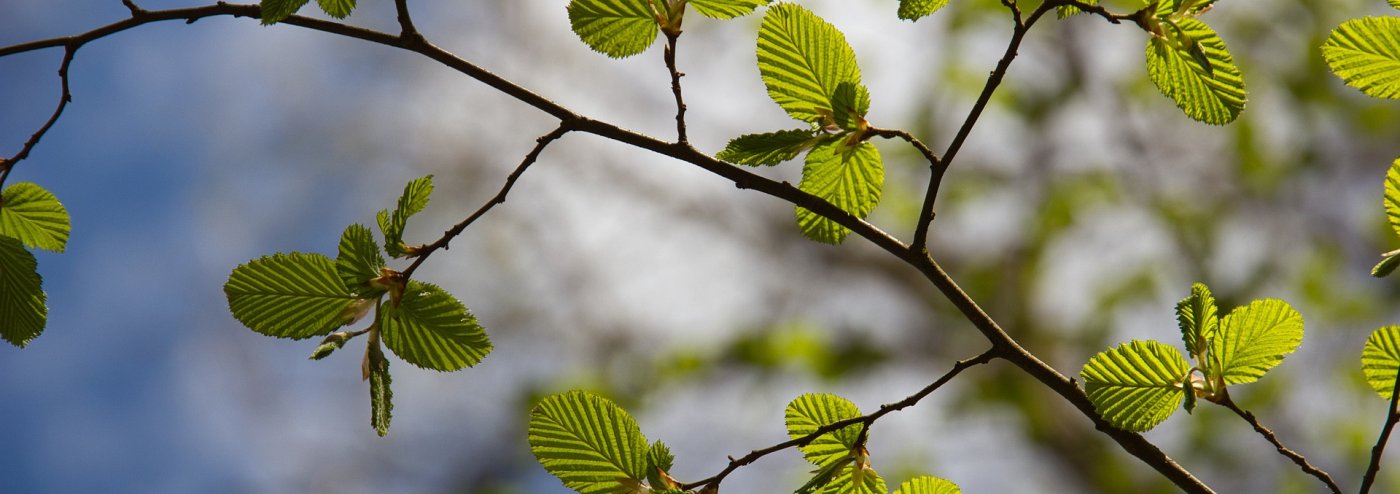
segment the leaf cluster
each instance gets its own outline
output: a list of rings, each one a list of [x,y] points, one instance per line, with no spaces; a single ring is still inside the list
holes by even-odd
[[[30,248],[62,253],[66,247],[71,227],[69,213],[52,193],[33,183],[23,182],[13,184],[0,193],[0,337],[11,344],[22,348],[43,332],[47,321],[46,295],[42,288],[42,278],[37,270],[37,261]]]

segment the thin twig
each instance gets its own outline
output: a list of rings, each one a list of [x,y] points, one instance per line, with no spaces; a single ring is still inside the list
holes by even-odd
[[[430,244],[420,246],[417,250],[418,254],[413,263],[401,273],[404,279],[409,279],[419,266],[423,264],[432,253],[440,249],[446,249],[451,241],[469,226],[496,206],[503,203],[516,182],[532,164],[536,162],[543,151],[546,147],[572,130],[570,122],[561,122],[554,130],[538,138],[536,144],[507,178],[501,189],[489,200],[464,220],[458,223],[448,230],[437,240]]]
[[[721,482],[731,473],[741,467],[751,464],[767,455],[795,447],[805,446],[821,436],[857,424],[863,425],[862,438],[873,423],[889,413],[913,406],[966,369],[989,362],[998,356],[998,350],[994,348],[973,357],[956,362],[952,369],[935,381],[918,392],[894,403],[882,405],[877,411],[863,416],[841,420],[825,425],[806,435],[751,452],[741,458],[734,459],[719,473],[703,480],[683,485],[681,489],[689,491],[702,487],[716,490]]]
[[[139,15],[143,13],[143,9],[142,9],[132,0],[122,0],[122,4],[127,7],[133,16]]]
[[[1359,492],[1361,494],[1368,494],[1374,482],[1381,467],[1381,458],[1393,429],[1400,420],[1400,409],[1396,408],[1400,405],[1400,374],[1395,381],[1392,388],[1392,395],[1388,409],[1387,418],[1383,426],[1381,433],[1372,449],[1370,463],[1362,479],[1362,483]]]
[[[1298,465],[1304,472],[1317,478],[1326,485],[1333,494],[1341,494],[1341,490],[1328,473],[1311,464],[1304,456],[1284,446],[1273,432],[1261,424],[1253,414],[1238,407],[1227,394],[1218,403],[1234,412],[1252,426],[1254,430],[1275,446],[1278,452]]]
[[[400,37],[406,40],[412,40],[421,41],[422,37],[417,30],[412,20],[407,4],[407,0],[395,0],[397,19],[401,29]]]
[[[65,52],[58,71],[61,90],[59,100],[52,114],[46,121],[23,145],[18,153],[8,158],[0,158],[0,187],[4,184],[15,165],[28,157],[31,152],[43,137],[56,123],[72,99],[69,76],[69,70],[75,54],[82,44],[77,42],[73,42],[65,45]]]
[[[676,61],[676,50],[679,33],[674,33],[668,30],[666,34],[667,42],[664,53],[665,63],[671,76],[671,88],[674,95],[677,111],[676,116],[677,136],[677,142],[683,144],[688,143],[685,115],[687,108],[683,99],[680,79],[685,75],[678,71]]]

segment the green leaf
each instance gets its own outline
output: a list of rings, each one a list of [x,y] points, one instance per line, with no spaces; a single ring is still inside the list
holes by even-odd
[[[392,257],[399,258],[407,256],[412,253],[404,243],[403,235],[408,219],[413,215],[421,211],[427,204],[433,190],[432,175],[428,175],[408,182],[392,214],[385,210],[381,210],[378,214],[378,222],[385,239],[385,250]]]
[[[719,19],[730,19],[752,13],[757,7],[769,4],[771,0],[689,0],[688,4],[694,7],[698,13],[708,17]]]
[[[1181,300],[1176,306],[1178,323],[1182,333],[1182,337],[1191,358],[1202,358],[1206,353],[1209,347],[1209,341],[1215,336],[1219,326],[1218,310],[1214,299],[1207,286],[1201,283],[1195,283],[1191,288],[1191,295]]]
[[[960,488],[952,482],[940,478],[929,476],[918,476],[900,485],[894,494],[961,494]]]
[[[349,16],[356,6],[356,0],[317,0],[321,10],[330,16],[339,19],[343,19]]]
[[[716,158],[733,163],[748,165],[773,165],[793,159],[802,152],[816,145],[824,136],[814,135],[813,130],[801,129],[790,130],[759,134],[747,134],[731,140],[724,149],[717,154]]]
[[[1383,254],[1382,260],[1374,266],[1371,273],[1373,277],[1380,278],[1385,277],[1392,273],[1400,263],[1400,250]]]
[[[42,280],[37,271],[37,263],[32,253],[25,249],[20,240],[7,236],[0,236],[0,338],[22,349],[45,329],[47,313],[46,296],[42,289]]]
[[[1086,393],[1100,415],[1113,426],[1130,432],[1141,432],[1151,429],[1169,417],[1182,402],[1183,390],[1180,384],[1189,371],[1189,364],[1176,348],[1154,341],[1141,341],[1135,340],[1096,355],[1083,368],[1080,374]]]
[[[889,492],[884,481],[878,473],[867,465],[862,467],[854,462],[843,467],[821,491],[824,494],[885,494]]]
[[[485,332],[463,304],[438,286],[414,281],[409,281],[400,304],[396,307],[392,301],[385,301],[381,307],[381,330],[385,345],[399,357],[416,366],[441,371],[454,371],[476,364],[493,349]]]
[[[17,238],[26,246],[56,252],[63,252],[70,234],[70,218],[65,208],[50,192],[35,184],[27,182],[12,184],[0,196],[0,234]]]
[[[1192,57],[1191,50],[1174,37],[1153,37],[1149,39],[1146,54],[1149,77],[1163,94],[1171,98],[1191,118],[1211,125],[1223,125],[1233,121],[1244,108],[1247,98],[1243,79],[1224,43],[1209,26],[1195,19],[1185,18],[1175,22],[1182,33],[1196,44],[1209,65],[1209,71]]]
[[[881,197],[884,176],[881,158],[875,146],[869,143],[862,143],[843,151],[844,144],[841,139],[820,144],[807,155],[799,189],[824,199],[843,210],[859,218],[864,218],[875,208]],[[796,207],[796,216],[800,230],[811,239],[828,244],[840,244],[851,230],[834,221],[803,208]]]
[[[635,420],[624,410],[607,399],[582,391],[572,391],[544,398],[530,413],[528,441],[535,456],[547,471],[561,480],[565,486],[582,494],[607,493],[630,493],[637,482],[644,478],[648,445]]]
[[[847,399],[831,394],[804,394],[791,402],[785,409],[785,421],[789,436],[793,438],[799,438],[815,432],[821,427],[838,421],[862,416],[858,408]],[[825,466],[849,456],[856,444],[861,426],[858,423],[818,437],[808,444],[799,448],[807,460],[819,466]]]
[[[270,25],[283,20],[297,12],[302,7],[310,0],[261,0],[260,5],[261,19],[262,25]]]
[[[1368,384],[1383,398],[1387,400],[1391,400],[1398,371],[1400,371],[1400,326],[1391,326],[1380,327],[1370,335],[1364,347],[1361,358],[1362,370]]]
[[[232,315],[247,327],[265,335],[284,338],[301,339],[325,334],[354,320],[356,311],[351,309],[357,299],[346,287],[338,275],[335,263],[323,255],[294,253],[263,257],[235,268],[224,287]]]
[[[647,452],[647,467],[646,471],[648,484],[655,490],[669,490],[678,487],[668,473],[673,468],[674,457],[667,446],[659,440],[651,444]]]
[[[1253,301],[1247,306],[1237,308],[1222,319],[1219,332],[1212,345],[1212,354],[1219,363],[1218,375],[1228,384],[1241,384],[1255,381],[1270,369],[1282,361],[1286,355],[1295,351],[1303,339],[1304,325],[1302,316],[1284,301],[1275,299]]]
[[[1193,413],[1197,405],[1197,398],[1194,385],[1190,374],[1183,379],[1181,385],[1185,399],[1183,407],[1188,413]]]
[[[913,21],[932,14],[947,5],[947,0],[900,0],[900,5],[898,11],[898,16],[900,19]]]
[[[1323,57],[1332,71],[1348,85],[1358,89],[1368,95],[1379,98],[1400,99],[1400,17],[1366,17],[1348,20],[1332,31],[1322,47]]]
[[[793,118],[824,125],[833,112],[831,100],[838,86],[843,82],[860,83],[860,71],[853,51],[840,31],[803,7],[789,3],[781,3],[769,9],[761,24],[757,45],[757,59],[762,79],[771,98]]]
[[[339,276],[345,285],[352,291],[360,295],[372,294],[377,291],[368,286],[368,281],[381,275],[380,269],[386,264],[370,230],[365,226],[358,224],[352,224],[343,232],[340,242],[336,265]]]
[[[571,0],[567,8],[572,30],[591,48],[612,58],[624,58],[644,52],[655,40],[659,31],[658,18],[647,0]]]
[[[366,362],[369,375],[371,402],[371,424],[381,438],[386,435],[392,418],[392,401],[391,378],[389,372],[389,363],[383,352],[378,339],[371,335],[367,350]]]
[[[870,102],[870,96],[865,86],[848,82],[841,82],[832,97],[833,117],[833,123],[840,128],[854,132],[864,131],[867,126],[864,119],[869,110]]]
[[[1389,169],[1386,176],[1384,188],[1384,198],[1383,203],[1388,221],[1394,231],[1400,236],[1400,158],[1397,158],[1392,164]]]
[[[1057,15],[1061,20],[1083,12],[1080,8],[1070,5],[1064,5],[1057,7]],[[1089,5],[1098,5],[1098,0],[1084,0],[1083,3]]]

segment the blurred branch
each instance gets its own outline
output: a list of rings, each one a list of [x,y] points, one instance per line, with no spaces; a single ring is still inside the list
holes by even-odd
[[[1313,465],[1302,455],[1284,446],[1273,432],[1261,424],[1253,414],[1238,407],[1226,393],[1218,402],[1238,415],[1251,425],[1253,429],[1274,445],[1278,452],[1291,460],[1305,472],[1317,478],[1326,485],[1332,494],[1341,494],[1341,490],[1331,478],[1329,474]]]
[[[1392,391],[1392,396],[1388,408],[1387,417],[1377,441],[1373,447],[1369,465],[1362,479],[1362,483],[1359,492],[1361,494],[1368,494],[1381,467],[1381,458],[1393,429],[1400,420],[1400,411],[1397,407],[1400,403],[1400,375],[1397,375]]]
[[[862,416],[841,420],[825,425],[806,435],[765,448],[753,451],[739,459],[730,458],[730,462],[719,474],[703,480],[683,485],[682,490],[693,490],[704,486],[710,491],[717,491],[720,483],[731,473],[739,468],[753,463],[767,455],[795,447],[805,446],[821,436],[859,423],[863,427],[857,444],[863,443],[866,432],[870,426],[886,414],[913,406],[951,380],[963,371],[971,367],[987,363],[998,356],[998,349],[994,347],[976,356],[956,362],[953,368],[938,379],[918,392],[897,402],[883,405],[875,412]]]

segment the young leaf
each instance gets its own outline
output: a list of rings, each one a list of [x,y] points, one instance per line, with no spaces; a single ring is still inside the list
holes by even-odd
[[[1218,312],[1214,299],[1207,286],[1201,283],[1195,283],[1191,288],[1191,295],[1181,300],[1176,306],[1177,318],[1184,342],[1189,354],[1193,358],[1200,358],[1205,355],[1210,341],[1215,335],[1219,327]]]
[[[436,285],[410,281],[398,306],[386,300],[381,307],[381,329],[384,344],[399,357],[416,366],[441,371],[455,371],[476,364],[493,349],[483,329],[462,303]]]
[[[833,122],[837,127],[854,132],[865,130],[864,116],[868,113],[870,102],[870,96],[865,86],[856,83],[842,82],[837,88],[832,98]]]
[[[812,130],[797,129],[761,134],[747,134],[731,140],[724,149],[717,154],[716,158],[733,163],[748,165],[774,165],[791,159],[820,142],[823,136],[815,136]]]
[[[849,465],[843,466],[830,482],[821,490],[822,494],[885,494],[889,492],[885,482],[875,470],[867,465],[863,466],[851,461]]]
[[[1064,5],[1057,7],[1057,15],[1059,19],[1064,19],[1082,12],[1084,10],[1072,5]],[[1082,3],[1089,5],[1098,5],[1098,0],[1084,0]]]
[[[321,10],[330,16],[339,19],[343,19],[349,16],[351,12],[356,6],[356,0],[317,0]]]
[[[792,3],[781,3],[769,9],[761,23],[757,45],[757,59],[762,79],[771,98],[791,116],[799,120],[823,124],[826,117],[832,114],[832,98],[838,85],[844,82],[860,83],[860,73],[854,53],[841,32],[805,8]]]
[[[389,372],[389,363],[380,346],[378,339],[372,333],[367,349],[366,362],[369,373],[371,404],[371,424],[381,438],[386,435],[392,418],[392,401],[391,378]]]
[[[1181,34],[1193,41],[1209,67],[1209,71],[1193,57],[1190,49],[1174,39],[1155,36],[1149,39],[1146,54],[1149,77],[1162,93],[1174,100],[1179,108],[1191,118],[1211,125],[1223,125],[1233,121],[1246,105],[1246,94],[1244,82],[1224,43],[1209,26],[1195,19],[1185,18],[1175,22]]]
[[[355,314],[349,310],[357,299],[346,287],[338,275],[335,263],[323,255],[294,253],[263,257],[235,268],[224,287],[232,315],[247,327],[265,335],[284,338],[301,339],[325,334],[353,320]]]
[[[1368,95],[1379,98],[1400,99],[1400,17],[1366,17],[1348,20],[1332,31],[1322,47],[1323,57],[1332,71],[1348,85],[1358,89]]]
[[[380,275],[380,269],[386,264],[370,230],[360,224],[351,224],[343,233],[340,242],[336,261],[337,273],[345,285],[354,293],[365,295],[373,291],[366,283]]]
[[[1296,349],[1303,339],[1304,327],[1302,316],[1284,301],[1275,299],[1253,301],[1247,306],[1237,308],[1221,320],[1219,332],[1213,342],[1211,354],[1220,364],[1218,372],[1226,384],[1241,384],[1255,381]]]
[[[1151,429],[1169,417],[1182,402],[1183,390],[1180,384],[1189,372],[1189,364],[1176,348],[1154,341],[1141,341],[1135,340],[1096,355],[1082,369],[1080,375],[1086,393],[1100,415],[1113,426],[1130,432],[1141,432]]]
[[[824,199],[856,217],[864,218],[873,210],[880,200],[883,186],[883,169],[880,155],[875,146],[869,143],[861,143],[843,152],[843,140],[834,140],[820,145],[811,151],[806,158],[800,189]],[[811,239],[828,244],[840,244],[851,230],[834,221],[803,208],[796,207],[796,216],[800,230]]]
[[[752,13],[757,7],[769,4],[771,0],[689,0],[688,4],[694,7],[698,13],[708,17],[719,19],[730,19]]]
[[[939,478],[925,475],[917,477],[905,482],[898,487],[894,494],[961,494],[960,488],[952,482]]]
[[[1383,203],[1388,221],[1394,231],[1400,236],[1400,158],[1397,158],[1390,167],[1387,173],[1384,186],[1384,198]]]
[[[848,455],[815,470],[812,477],[800,487],[794,491],[794,494],[812,494],[824,491],[825,487],[831,484],[838,474],[843,473],[846,468],[854,463],[855,457]]]
[[[19,240],[8,236],[0,236],[0,338],[18,347],[22,348],[43,332],[47,318],[46,296],[42,289],[42,280],[37,271],[37,263],[34,257]]]
[[[292,15],[305,5],[310,0],[261,0],[260,4],[261,16],[261,21],[263,25],[270,25],[283,20]]]
[[[648,484],[655,490],[674,489],[678,487],[677,483],[667,474],[673,468],[674,457],[667,446],[659,440],[651,444],[647,452],[647,467],[646,471]]]
[[[1397,370],[1400,370],[1400,326],[1384,326],[1374,331],[1369,337],[1364,347],[1361,358],[1362,370],[1368,384],[1383,398],[1387,400],[1391,399],[1397,375]]]
[[[402,238],[408,219],[413,215],[421,211],[427,204],[433,190],[432,175],[428,175],[408,182],[403,193],[398,201],[396,209],[391,213],[386,210],[381,210],[378,214],[378,222],[385,239],[385,249],[389,255],[396,258],[405,257],[410,253]]]
[[[1374,266],[1371,273],[1373,277],[1380,278],[1386,277],[1396,269],[1400,264],[1400,250],[1383,254],[1382,260]]]
[[[900,0],[900,5],[898,11],[898,15],[899,19],[914,21],[918,19],[932,14],[943,7],[947,5],[947,0]]]
[[[790,438],[802,437],[817,431],[821,427],[838,421],[862,416],[858,408],[847,399],[832,394],[804,394],[791,402],[785,409],[785,421]],[[807,445],[800,448],[807,460],[819,466],[825,466],[850,456],[858,438],[860,427],[858,423],[818,437]]]
[[[624,58],[644,52],[655,40],[659,31],[659,24],[649,0],[571,0],[567,7],[572,30],[591,48],[612,58]]]
[[[529,422],[528,439],[532,452],[547,471],[561,480],[566,487],[583,494],[633,492],[628,489],[645,477],[647,442],[634,419],[624,410],[608,400],[583,391],[571,391],[545,398],[532,410]]]
[[[0,196],[0,235],[15,237],[26,246],[56,252],[63,252],[69,237],[70,227],[69,215],[65,208],[50,192],[35,184],[27,182],[12,184]]]

